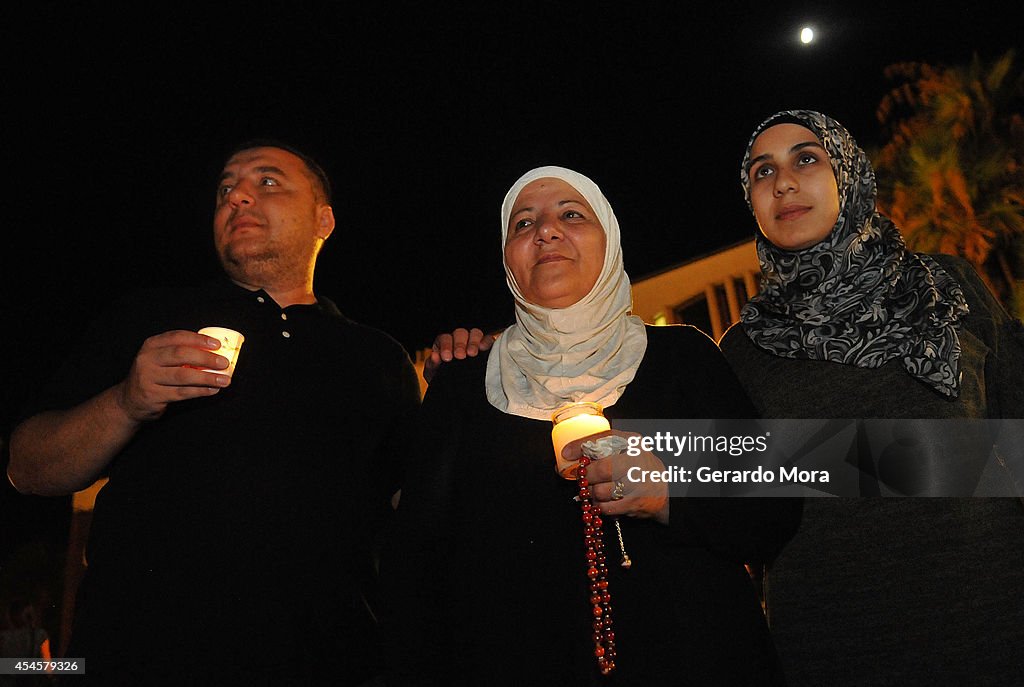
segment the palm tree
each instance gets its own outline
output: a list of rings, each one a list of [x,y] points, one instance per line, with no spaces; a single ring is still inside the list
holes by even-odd
[[[990,287],[1017,316],[1024,316],[1024,120],[1020,114],[1024,98],[1024,73],[1015,69],[1012,49],[988,65],[976,55],[969,65],[947,67],[918,63],[897,63],[886,68],[885,76],[896,84],[882,100],[876,113],[889,139],[874,156],[879,173],[879,204],[904,231],[909,246],[917,250],[961,255],[973,263]]]

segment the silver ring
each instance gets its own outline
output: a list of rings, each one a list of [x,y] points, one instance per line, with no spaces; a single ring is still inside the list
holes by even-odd
[[[611,500],[617,501],[622,499],[624,496],[624,484],[621,480],[617,480],[614,485],[613,489],[611,493]]]

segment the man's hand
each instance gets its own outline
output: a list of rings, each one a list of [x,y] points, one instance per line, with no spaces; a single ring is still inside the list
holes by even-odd
[[[446,333],[438,335],[434,341],[431,355],[426,359],[423,372],[425,380],[429,383],[443,362],[450,362],[453,358],[464,359],[468,356],[475,357],[479,352],[489,350],[497,338],[490,334],[485,335],[479,328],[473,328],[469,330],[460,327],[450,334]]]
[[[212,351],[220,347],[217,340],[191,331],[177,330],[153,336],[144,343],[137,354],[127,378],[78,405],[66,410],[45,411],[25,420],[12,431],[8,477],[20,492],[44,495],[67,494],[85,488],[106,470],[110,462],[138,432],[143,423],[160,417],[170,402],[213,395],[231,382],[228,376],[200,369],[222,370],[228,367],[228,360]]]
[[[204,371],[202,368],[221,370],[228,368],[228,359],[213,352],[221,345],[217,339],[190,331],[174,330],[151,337],[145,341],[137,354],[127,378],[118,387],[117,402],[131,421],[142,422],[161,417],[170,402],[216,394],[230,383],[229,375]]]

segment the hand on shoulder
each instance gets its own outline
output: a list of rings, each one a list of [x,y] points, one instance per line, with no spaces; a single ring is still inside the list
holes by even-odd
[[[453,332],[439,334],[433,342],[431,355],[425,360],[423,373],[425,380],[429,383],[440,367],[442,363],[449,362],[454,359],[463,359],[477,356],[480,352],[489,350],[492,346],[497,337],[493,334],[485,334],[478,328],[467,329],[463,328],[456,328]]]

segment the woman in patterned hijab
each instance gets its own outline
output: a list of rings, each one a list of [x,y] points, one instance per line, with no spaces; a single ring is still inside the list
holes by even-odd
[[[867,156],[838,122],[814,111],[795,110],[777,113],[758,126],[748,144],[741,168],[742,185],[760,230],[756,243],[762,274],[760,292],[742,309],[742,321],[723,336],[720,347],[762,415],[771,418],[950,420],[1024,417],[1024,351],[1020,324],[1009,317],[965,259],[909,252],[896,226],[876,209],[875,177]],[[790,685],[941,684],[1007,684],[1019,682],[1020,658],[1005,648],[1024,642],[1024,607],[1016,601],[1023,584],[1024,512],[1016,498],[894,498],[899,494],[973,494],[980,476],[961,468],[970,464],[971,432],[937,438],[928,423],[901,422],[893,443],[875,451],[864,445],[861,495],[886,498],[806,498],[801,529],[773,562],[767,584],[772,633]],[[990,479],[1012,484],[1012,475],[993,461],[986,469]]]
[[[781,357],[835,362],[865,368],[878,368],[890,360],[899,358],[908,373],[947,397],[956,398],[960,388],[958,320],[969,311],[959,284],[931,257],[909,251],[894,223],[876,210],[875,174],[866,155],[841,124],[822,114],[804,109],[777,113],[758,126],[750,140],[740,170],[746,199],[761,229],[756,242],[762,273],[761,291],[742,310],[743,329],[758,347]]]

